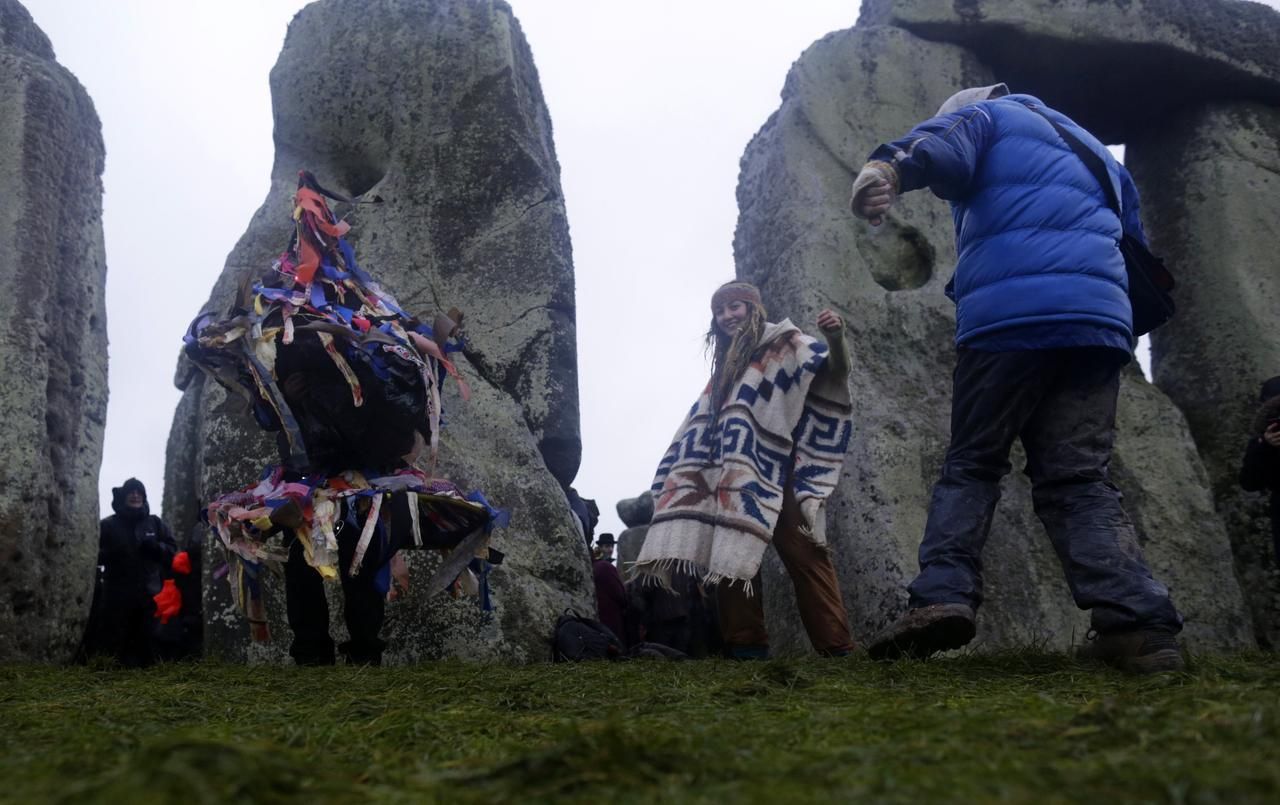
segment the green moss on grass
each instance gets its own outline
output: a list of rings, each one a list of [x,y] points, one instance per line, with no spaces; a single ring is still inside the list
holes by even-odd
[[[1199,659],[1192,672],[1135,679],[1049,654],[1015,654],[881,665],[862,660],[594,664],[520,667],[444,663],[407,668],[367,669],[172,665],[139,672],[98,668],[0,667],[0,799],[15,802],[343,802],[677,801],[682,802],[931,801],[1239,803],[1280,800],[1280,662],[1273,654]]]

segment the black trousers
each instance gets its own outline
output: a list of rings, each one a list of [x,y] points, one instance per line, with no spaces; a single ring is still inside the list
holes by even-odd
[[[133,668],[148,667],[157,661],[155,605],[152,599],[140,592],[136,594],[108,597],[97,618],[93,619],[89,640],[90,646],[89,653],[112,656],[124,667]]]
[[[317,571],[306,563],[301,540],[293,538],[285,568],[286,607],[288,623],[293,634],[290,653],[298,665],[332,665],[335,661],[335,645],[329,633],[329,612],[324,587],[325,582]],[[375,585],[376,565],[368,555],[358,576],[350,577],[348,570],[359,536],[359,528],[346,527],[338,535],[340,577],[344,600],[343,614],[351,640],[340,647],[350,664],[380,664],[385,643],[378,637],[384,618],[385,598]]]
[[[1132,525],[1121,504],[1121,494],[1109,479],[1108,467],[1114,441],[1119,372],[1127,356],[1108,347],[1008,352],[984,352],[960,348],[953,383],[952,436],[941,475],[934,488],[925,533],[919,552],[920,572],[909,588],[911,608],[938,603],[963,603],[977,608],[982,602],[982,552],[1000,494],[1000,479],[1010,471],[1009,453],[1015,438],[1021,439],[1027,455],[1026,472],[1033,484],[1033,504],[1060,560],[1077,606],[1091,611],[1092,627],[1102,633],[1157,627],[1180,630],[1182,621],[1164,586],[1153,578],[1136,543]]]

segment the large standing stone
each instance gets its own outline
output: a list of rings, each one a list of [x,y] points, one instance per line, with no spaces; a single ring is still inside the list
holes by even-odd
[[[1143,190],[1144,216],[1150,234],[1177,273],[1178,315],[1152,336],[1154,378],[1186,414],[1207,469],[1216,500],[1234,542],[1236,569],[1250,603],[1259,637],[1273,647],[1280,646],[1280,576],[1273,555],[1264,496],[1241,492],[1237,480],[1242,456],[1257,405],[1260,382],[1280,372],[1280,240],[1275,227],[1280,218],[1280,108],[1244,103],[1225,103],[1195,109],[1167,120],[1128,148],[1128,162]]]
[[[1196,102],[1231,99],[1252,99],[1280,105],[1280,52],[1276,31],[1280,15],[1264,5],[1236,0],[863,0],[859,25],[895,25],[930,40],[964,45],[977,54],[999,79],[1019,91],[1033,91],[1047,103],[1065,111],[1105,142],[1123,143],[1130,132],[1144,129],[1172,110]]]
[[[906,195],[879,229],[852,218],[847,208],[851,179],[875,145],[906,132],[960,87],[991,83],[993,74],[965,48],[922,40],[899,28],[869,27],[831,34],[811,46],[794,65],[784,86],[782,105],[747,147],[738,188],[740,215],[734,243],[739,276],[761,285],[773,320],[786,316],[812,330],[817,310],[830,305],[844,316],[852,350],[855,435],[840,485],[830,502],[828,532],[856,637],[864,639],[904,609],[906,584],[914,574],[930,494],[949,437],[950,375],[953,362],[954,309],[942,292],[956,258],[948,206],[925,191]],[[1179,411],[1132,368],[1122,384],[1114,478],[1125,493],[1140,544],[1188,618],[1186,637],[1199,649],[1246,645],[1251,635],[1231,566],[1227,538],[1206,489],[1204,472]],[[979,646],[1036,645],[1062,648],[1083,638],[1088,619],[1073,606],[1054,551],[1032,511],[1028,481],[1018,472],[1007,478],[984,557],[987,601],[979,620]],[[795,651],[806,647],[789,584],[772,551],[765,567],[766,606],[775,649]],[[1017,471],[1024,466],[1020,448],[1011,459]]]
[[[271,79],[275,114],[276,156],[269,195],[228,259],[207,307],[225,310],[241,280],[268,267],[288,239],[290,203],[298,170],[308,168],[331,190],[383,199],[349,212],[358,260],[412,313],[427,314],[457,305],[465,312],[469,346],[461,363],[475,394],[466,404],[449,391],[439,473],[513,511],[511,524],[494,541],[507,560],[492,576],[496,615],[481,615],[471,601],[452,601],[422,588],[388,610],[389,663],[443,656],[531,660],[543,658],[556,615],[570,605],[587,612],[591,594],[590,567],[558,479],[572,480],[579,458],[573,279],[570,244],[550,123],[529,48],[506,3],[459,0],[322,0],[295,17]],[[187,386],[169,447],[165,510],[184,512],[173,527],[190,529],[194,509],[179,498],[201,500],[254,480],[264,464],[276,461],[273,443],[252,424],[238,399],[207,381],[186,379],[188,367],[180,362],[178,379]],[[279,584],[268,590],[276,641],[251,648],[221,584],[209,588],[206,611],[210,652],[233,658],[280,660],[287,645]],[[415,554],[410,559],[420,583],[436,557]],[[338,608],[333,607],[335,639],[342,638]]]
[[[102,230],[102,175],[104,154],[99,122],[90,98],[72,74],[57,63],[50,43],[19,2],[0,0],[0,233],[0,328],[0,376],[6,378],[0,397],[0,653],[0,661],[67,661],[80,641],[91,600],[98,531],[98,480],[107,397],[107,362],[104,296],[106,270]]]
[[[624,525],[631,527],[646,525],[651,521],[654,513],[654,501],[652,495],[647,489],[638,496],[620,501],[616,505],[616,510]]]

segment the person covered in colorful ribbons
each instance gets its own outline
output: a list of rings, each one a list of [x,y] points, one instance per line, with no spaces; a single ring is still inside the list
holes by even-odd
[[[158,641],[160,628],[176,619],[182,608],[182,598],[175,584],[175,574],[189,574],[191,569],[187,553],[179,550],[170,530],[159,517],[150,513],[145,486],[135,478],[131,478],[119,487],[113,488],[112,515],[101,521],[98,560],[99,572],[85,638],[85,653],[89,656],[101,655],[113,657],[125,667],[143,667],[153,664],[161,653]]]
[[[720,286],[711,299],[713,318],[706,340],[713,353],[712,376],[661,461],[652,488],[656,508],[633,572],[668,587],[675,572],[691,572],[716,585],[719,617],[727,652],[738,658],[767,657],[768,645],[758,573],[766,546],[775,545],[791,577],[802,621],[814,649],[826,656],[844,656],[854,647],[836,573],[826,543],[825,502],[837,483],[851,436],[851,402],[847,382],[850,365],[840,316],[827,309],[816,320],[829,345],[807,336],[788,320],[768,323],[758,288],[744,281]]]
[[[198,367],[246,398],[260,426],[277,433],[282,462],[265,470],[258,483],[210,502],[205,517],[233,558],[229,566],[234,595],[250,619],[254,639],[268,639],[261,589],[263,570],[284,568],[288,621],[294,637],[290,653],[299,664],[331,664],[335,661],[323,581],[341,579],[349,641],[341,647],[350,663],[379,664],[385,646],[379,636],[386,600],[408,584],[401,548],[452,548],[449,583],[480,576],[474,587],[485,603],[489,531],[505,519],[478,491],[468,494],[414,466],[421,459],[433,471],[441,422],[441,395],[446,375],[456,377],[465,400],[470,393],[447,354],[458,351],[462,314],[455,309],[428,324],[409,315],[359,265],[345,236],[350,227],[334,215],[325,199],[355,203],[327,190],[307,171],[300,173],[293,215],[295,230],[289,247],[262,278],[243,287],[237,306],[220,320],[207,313],[196,319],[186,337],[186,353]]]

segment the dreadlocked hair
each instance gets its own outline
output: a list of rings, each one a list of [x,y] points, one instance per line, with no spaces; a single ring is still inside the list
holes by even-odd
[[[766,311],[761,305],[747,301],[749,316],[732,337],[721,332],[713,317],[710,327],[705,337],[707,351],[712,355],[711,399],[713,411],[718,412],[724,403],[731,389],[741,378],[749,366],[753,355],[758,347],[764,332],[766,321]]]

